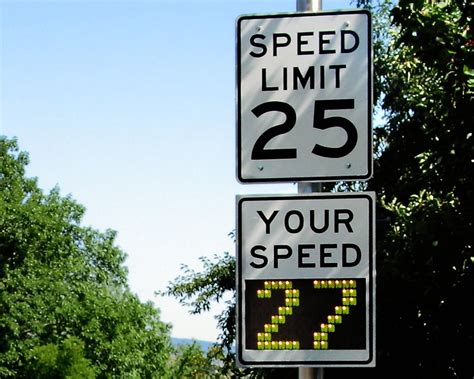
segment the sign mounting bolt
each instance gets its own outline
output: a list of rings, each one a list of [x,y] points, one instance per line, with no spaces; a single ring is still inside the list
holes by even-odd
[[[259,167],[258,165],[258,170],[261,171],[263,171],[264,167],[260,165]]]
[[[348,169],[352,167],[352,164],[348,162],[347,164],[346,162],[346,168]]]

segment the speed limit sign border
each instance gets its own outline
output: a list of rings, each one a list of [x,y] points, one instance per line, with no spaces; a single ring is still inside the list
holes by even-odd
[[[373,168],[372,125],[372,45],[370,12],[363,10],[349,10],[312,13],[286,13],[267,15],[242,15],[237,20],[237,139],[237,179],[242,183],[289,182],[354,180],[368,180],[372,175]]]

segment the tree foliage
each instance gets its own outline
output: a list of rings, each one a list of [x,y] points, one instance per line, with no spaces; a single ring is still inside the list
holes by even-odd
[[[214,260],[204,257],[200,258],[203,265],[203,271],[197,272],[186,265],[182,266],[183,274],[170,283],[165,291],[160,292],[161,295],[166,295],[178,298],[181,304],[189,307],[192,314],[198,314],[205,311],[209,311],[213,302],[218,302],[224,299],[226,293],[233,293],[233,300],[227,300],[227,307],[217,319],[218,327],[221,332],[219,336],[220,345],[211,351],[210,356],[224,362],[222,373],[226,375],[235,371],[239,374],[240,370],[234,370],[235,362],[235,356],[233,352],[233,348],[235,337],[235,258],[227,252],[222,257],[214,256]]]
[[[89,360],[84,357],[84,343],[79,339],[75,337],[68,337],[61,342],[60,346],[53,344],[38,346],[33,349],[33,354],[34,358],[29,367],[31,377],[42,379],[66,378],[75,379],[92,379],[96,377],[94,368]]]
[[[372,9],[374,16],[375,80],[376,110],[384,116],[375,133],[375,175],[366,187],[377,192],[380,207],[392,220],[377,237],[377,367],[369,369],[328,369],[324,377],[335,378],[347,374],[354,378],[473,378],[474,370],[470,361],[474,347],[474,328],[468,306],[470,299],[474,299],[474,255],[472,251],[473,211],[473,153],[472,134],[474,78],[474,39],[472,31],[472,4],[465,0],[443,2],[400,0],[397,5],[390,1],[372,2],[368,0],[358,4]],[[211,301],[220,299],[226,291],[233,293],[234,287],[229,285],[235,274],[235,263],[230,255],[226,254],[221,258],[207,263],[204,271],[199,273],[190,271],[169,286],[168,293],[179,297],[197,313],[209,309]],[[235,337],[234,303],[232,301],[218,320],[222,333],[220,342],[228,357],[226,369],[231,370],[233,366],[231,345]],[[273,376],[264,371],[251,371],[254,376]],[[338,189],[349,189],[355,186],[339,184]]]
[[[169,368],[163,379],[187,378],[198,379],[205,379],[212,378],[217,379],[226,377],[221,371],[221,362],[215,352],[215,348],[210,348],[206,354],[196,341],[190,344],[178,345],[170,361]]]
[[[61,197],[57,188],[45,195],[38,187],[36,179],[25,178],[25,168],[28,162],[27,154],[19,151],[16,141],[0,137],[0,377],[11,378],[47,377],[54,378],[78,377],[91,378],[121,377],[136,378],[163,377],[167,369],[171,349],[168,325],[160,321],[158,311],[150,304],[144,304],[128,289],[124,264],[125,254],[114,244],[116,233],[110,230],[103,233],[80,224],[85,209],[69,197]]]
[[[376,131],[381,151],[376,163],[374,178],[368,186],[377,192],[387,210],[391,211],[396,221],[390,227],[385,237],[380,239],[377,246],[378,292],[377,332],[378,368],[372,372],[371,377],[398,377],[409,372],[410,377],[425,378],[468,378],[474,375],[468,352],[474,350],[474,330],[468,314],[463,311],[466,299],[474,298],[474,258],[472,250],[473,169],[472,114],[474,85],[473,76],[474,71],[472,23],[472,5],[465,1],[442,2],[400,1],[391,13],[392,20],[391,37],[379,59],[378,68],[382,78],[380,103],[385,115],[384,126]]]

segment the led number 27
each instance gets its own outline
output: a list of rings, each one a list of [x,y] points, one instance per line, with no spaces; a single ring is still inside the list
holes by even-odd
[[[344,144],[338,147],[329,147],[317,144],[312,148],[312,153],[319,156],[330,158],[340,158],[346,156],[355,148],[358,138],[357,130],[354,124],[349,120],[340,116],[325,117],[325,110],[354,109],[354,99],[334,99],[332,100],[316,100],[314,103],[314,110],[313,127],[317,129],[324,130],[336,127],[340,127],[346,132],[347,138]],[[283,123],[273,126],[260,135],[256,141],[252,151],[251,159],[256,160],[285,159],[293,159],[297,158],[297,148],[288,148],[270,149],[265,147],[273,138],[287,133],[292,130],[296,123],[297,117],[296,112],[292,106],[287,103],[278,101],[271,101],[263,103],[252,109],[253,114],[258,118],[264,114],[270,112],[280,112],[285,115],[285,119]]]

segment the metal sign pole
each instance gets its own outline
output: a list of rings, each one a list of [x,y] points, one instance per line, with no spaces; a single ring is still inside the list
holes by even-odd
[[[323,368],[318,368],[314,369],[310,367],[300,367],[298,373],[298,379],[324,379],[324,373]],[[307,12],[318,11],[322,9],[322,0],[315,0],[313,3],[313,0],[297,0],[297,11],[302,12]],[[321,183],[310,183],[298,182],[298,193],[306,193],[317,192],[321,191],[322,187]]]
[[[297,11],[303,12],[306,11],[317,11],[322,9],[322,0],[314,0],[316,1],[310,0],[297,0]]]

